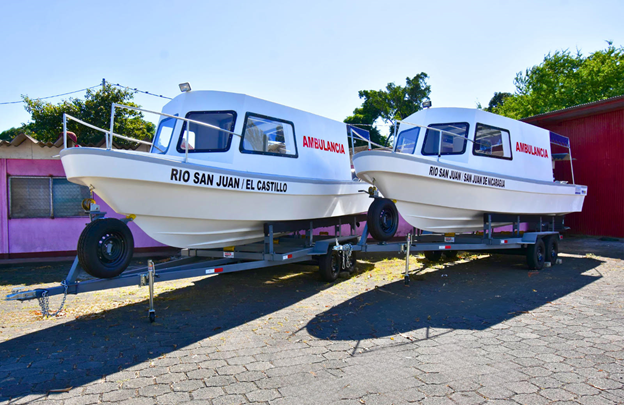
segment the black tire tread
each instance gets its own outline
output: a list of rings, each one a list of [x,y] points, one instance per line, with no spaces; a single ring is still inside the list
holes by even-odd
[[[334,282],[338,278],[339,272],[334,272],[332,268],[332,258],[335,254],[333,250],[333,246],[330,246],[327,253],[319,257],[319,273],[322,280],[329,282]]]
[[[425,251],[424,254],[426,259],[430,261],[431,262],[436,262],[440,261],[442,256],[442,252],[440,251]]]
[[[544,239],[545,249],[545,261],[550,262],[552,266],[556,265],[556,261],[558,257],[559,247],[559,239],[558,235],[550,235]],[[553,244],[555,245],[556,255],[554,258],[551,255],[551,245]]]
[[[93,221],[88,224],[82,232],[79,238],[77,246],[77,254],[80,266],[90,275],[97,278],[112,278],[117,276],[125,270],[131,261],[134,247],[134,241],[132,233],[126,224],[117,219],[111,218],[105,218]],[[114,270],[106,268],[100,265],[93,247],[97,244],[97,239],[93,237],[106,229],[112,229],[120,231],[125,237],[128,247],[128,251],[122,263]]]
[[[389,240],[394,236],[398,228],[399,216],[397,208],[392,200],[384,198],[375,198],[368,210],[367,217],[368,231],[375,240],[382,242]],[[393,212],[394,220],[391,230],[387,232],[382,229],[379,224],[379,216],[383,208],[389,209]]]
[[[531,270],[542,270],[544,266],[545,258],[545,245],[543,239],[538,238],[535,244],[532,244],[527,247],[527,261],[528,265]],[[544,259],[540,262],[537,258],[537,252],[540,246],[544,254]]]

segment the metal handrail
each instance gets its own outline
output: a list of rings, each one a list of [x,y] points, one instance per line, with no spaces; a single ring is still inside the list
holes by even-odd
[[[450,135],[456,137],[462,138],[471,142],[481,145],[481,142],[475,141],[465,136],[458,135],[451,132],[439,129],[411,123],[404,121],[397,121],[397,123],[404,123],[412,126],[426,129],[430,129],[434,131],[437,131],[441,133],[445,133]],[[390,150],[394,153],[396,153],[396,145],[392,148],[387,147],[376,143],[367,139],[356,133],[355,134],[357,137],[365,141],[367,141],[374,145],[384,149]],[[440,135],[439,140],[438,161],[441,155],[441,137]]]
[[[64,144],[64,148],[67,148],[67,120],[68,118],[92,129],[102,132],[106,135],[107,149],[111,149],[108,146],[108,137],[110,136],[111,132],[95,126],[79,119],[70,115],[71,114],[63,113],[63,126]],[[150,142],[124,136],[116,133],[112,133],[112,135],[123,139],[156,147],[158,149],[162,152],[162,150],[154,145]]]

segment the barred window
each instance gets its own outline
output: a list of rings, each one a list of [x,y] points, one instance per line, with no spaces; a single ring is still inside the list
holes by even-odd
[[[90,196],[88,187],[82,186],[69,182],[66,178],[50,177],[32,177],[10,176],[9,181],[9,212],[10,218],[43,218],[87,216],[81,207],[82,200]]]

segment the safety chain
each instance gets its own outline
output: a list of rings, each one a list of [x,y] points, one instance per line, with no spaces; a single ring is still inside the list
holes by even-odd
[[[343,252],[341,252],[342,262],[342,269],[346,270],[350,270],[351,262],[350,264],[351,254],[352,248],[350,244],[346,244],[343,248]]]
[[[49,299],[47,290],[44,290],[41,295],[38,299],[39,304],[41,308],[42,315],[44,318],[49,317],[54,317],[58,315],[62,310],[64,306],[66,300],[68,289],[68,285],[66,280],[63,280],[61,284],[64,288],[63,297],[59,308],[56,312],[52,313],[49,312]]]

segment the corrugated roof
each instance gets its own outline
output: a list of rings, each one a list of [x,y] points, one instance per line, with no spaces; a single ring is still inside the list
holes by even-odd
[[[615,105],[614,108],[618,108],[621,101],[624,107],[624,95],[620,95],[601,100],[577,105],[558,110],[547,112],[524,118],[521,121],[531,122],[529,121],[536,121],[553,116],[569,115],[574,116],[578,113],[588,113],[595,110],[600,111],[602,107]]]
[[[55,148],[64,148],[64,141],[61,136],[56,142],[44,142],[37,140],[26,134],[22,133],[10,141],[0,140],[0,147],[18,146],[24,142],[28,141],[40,147]],[[113,142],[113,146],[115,149],[130,150],[135,150],[142,146],[142,144],[137,143],[136,146],[130,147],[131,146],[121,145]],[[78,144],[79,146],[86,147],[101,147],[106,142],[103,136],[101,141],[96,144]],[[77,144],[68,136],[68,147],[73,147]]]

